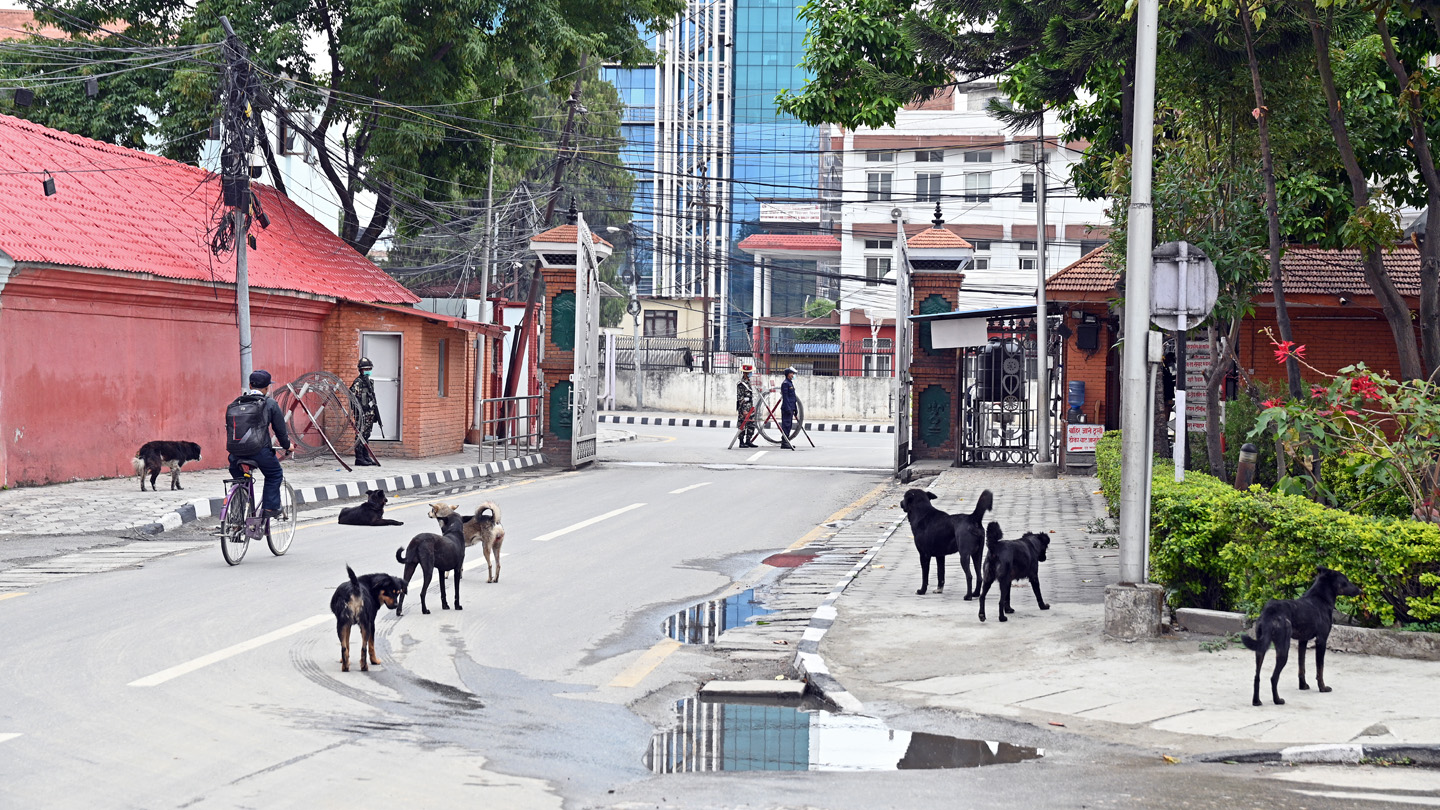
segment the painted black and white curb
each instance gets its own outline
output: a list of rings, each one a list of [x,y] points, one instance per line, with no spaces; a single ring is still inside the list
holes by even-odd
[[[837,706],[842,712],[858,713],[864,705],[846,690],[844,686],[829,673],[827,665],[819,653],[819,645],[824,636],[833,625],[837,617],[835,603],[855,578],[872,560],[903,522],[903,517],[888,528],[877,541],[832,589],[814,612],[798,646],[794,666],[802,672],[814,689]]]
[[[646,416],[618,414],[600,414],[596,417],[600,423],[678,427],[717,428],[733,429],[735,420],[727,418]],[[872,433],[895,433],[894,424],[863,423],[804,422],[805,430],[817,432]]]
[[[1292,746],[1275,751],[1242,751],[1207,753],[1194,759],[1201,762],[1246,764],[1261,763],[1306,764],[1357,764],[1364,760],[1380,760],[1394,762],[1406,760],[1416,765],[1433,767],[1440,764],[1440,745],[1418,744],[1379,744],[1341,743]]]
[[[526,456],[481,464],[414,474],[402,475],[344,483],[295,488],[297,504],[305,505],[340,499],[361,497],[368,490],[380,489],[389,493],[489,477],[506,472],[539,466],[545,462],[541,454]],[[162,516],[155,522],[135,527],[138,532],[151,535],[174,529],[186,523],[219,514],[224,504],[224,496],[193,500]]]

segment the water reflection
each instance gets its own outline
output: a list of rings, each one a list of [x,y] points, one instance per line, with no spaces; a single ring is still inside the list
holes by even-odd
[[[728,628],[746,625],[753,617],[773,613],[756,602],[754,589],[748,589],[740,593],[719,600],[711,600],[694,605],[667,618],[663,624],[663,631],[671,638],[686,644],[711,644]]]
[[[654,774],[705,771],[853,771],[963,768],[1018,762],[1043,756],[1043,750],[999,742],[963,739],[927,733],[892,729],[876,718],[806,710],[789,706],[720,703],[691,698],[676,703],[676,729],[655,735],[644,763]]]

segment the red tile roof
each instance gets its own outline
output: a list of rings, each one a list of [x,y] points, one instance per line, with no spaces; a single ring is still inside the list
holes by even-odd
[[[1312,246],[1294,245],[1287,248],[1282,258],[1282,276],[1287,294],[1368,295],[1372,292],[1365,281],[1359,251],[1354,249],[1330,250]],[[1045,286],[1048,292],[1111,292],[1115,287],[1120,275],[1106,266],[1107,246],[1098,248],[1050,277]],[[1419,252],[1412,246],[1404,245],[1384,255],[1386,268],[1402,296],[1414,297],[1419,295]],[[1273,291],[1268,278],[1259,283],[1258,292],[1265,295]]]
[[[826,234],[752,234],[740,242],[738,246],[741,250],[752,252],[756,250],[781,250],[825,252],[841,253],[841,244],[835,236]]]
[[[562,243],[575,244],[578,239],[578,226],[571,224],[565,224],[550,229],[531,238],[531,242]],[[601,244],[610,247],[614,247],[610,243],[592,231],[592,242]]]
[[[166,278],[234,283],[235,255],[211,256],[208,234],[221,210],[219,177],[200,168],[51,129],[17,118],[0,115],[0,250],[16,261],[149,274]],[[251,287],[295,291],[356,301],[402,303],[420,300],[275,189],[256,182],[253,187],[271,223],[267,230],[252,225],[258,248],[247,252],[249,281]],[[46,197],[42,189],[43,171],[49,171],[56,181],[56,194]]]
[[[973,247],[969,242],[948,229],[931,227],[923,230],[908,238],[906,244],[910,249],[967,249]]]

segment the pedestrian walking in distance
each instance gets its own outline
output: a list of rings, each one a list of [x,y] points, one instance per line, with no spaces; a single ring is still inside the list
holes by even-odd
[[[757,432],[753,411],[754,396],[750,376],[754,367],[749,362],[741,365],[741,378],[737,385],[737,396],[736,403],[738,427],[740,431],[741,442],[739,446],[743,448],[756,448],[754,441]]]
[[[368,443],[373,427],[378,424],[383,432],[383,427],[371,376],[373,362],[363,356],[358,363],[359,373],[350,387],[350,391],[357,404],[357,422],[358,434],[354,449],[356,466],[379,466],[379,462],[369,450]]]
[[[794,418],[797,414],[798,406],[798,400],[793,382],[796,371],[793,367],[785,368],[783,373],[785,378],[781,386],[782,448],[795,450],[790,440]]]
[[[687,371],[693,371],[694,365],[694,357],[689,347],[685,347],[683,351],[682,360]]]

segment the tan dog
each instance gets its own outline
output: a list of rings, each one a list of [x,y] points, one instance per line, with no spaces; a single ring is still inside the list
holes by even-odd
[[[505,536],[505,530],[501,524],[498,506],[492,502],[487,501],[479,505],[472,516],[462,516],[464,537],[466,547],[481,543],[487,564],[487,583],[497,583],[500,575],[500,554]],[[454,513],[456,507],[441,502],[431,504],[431,517],[443,518]]]

